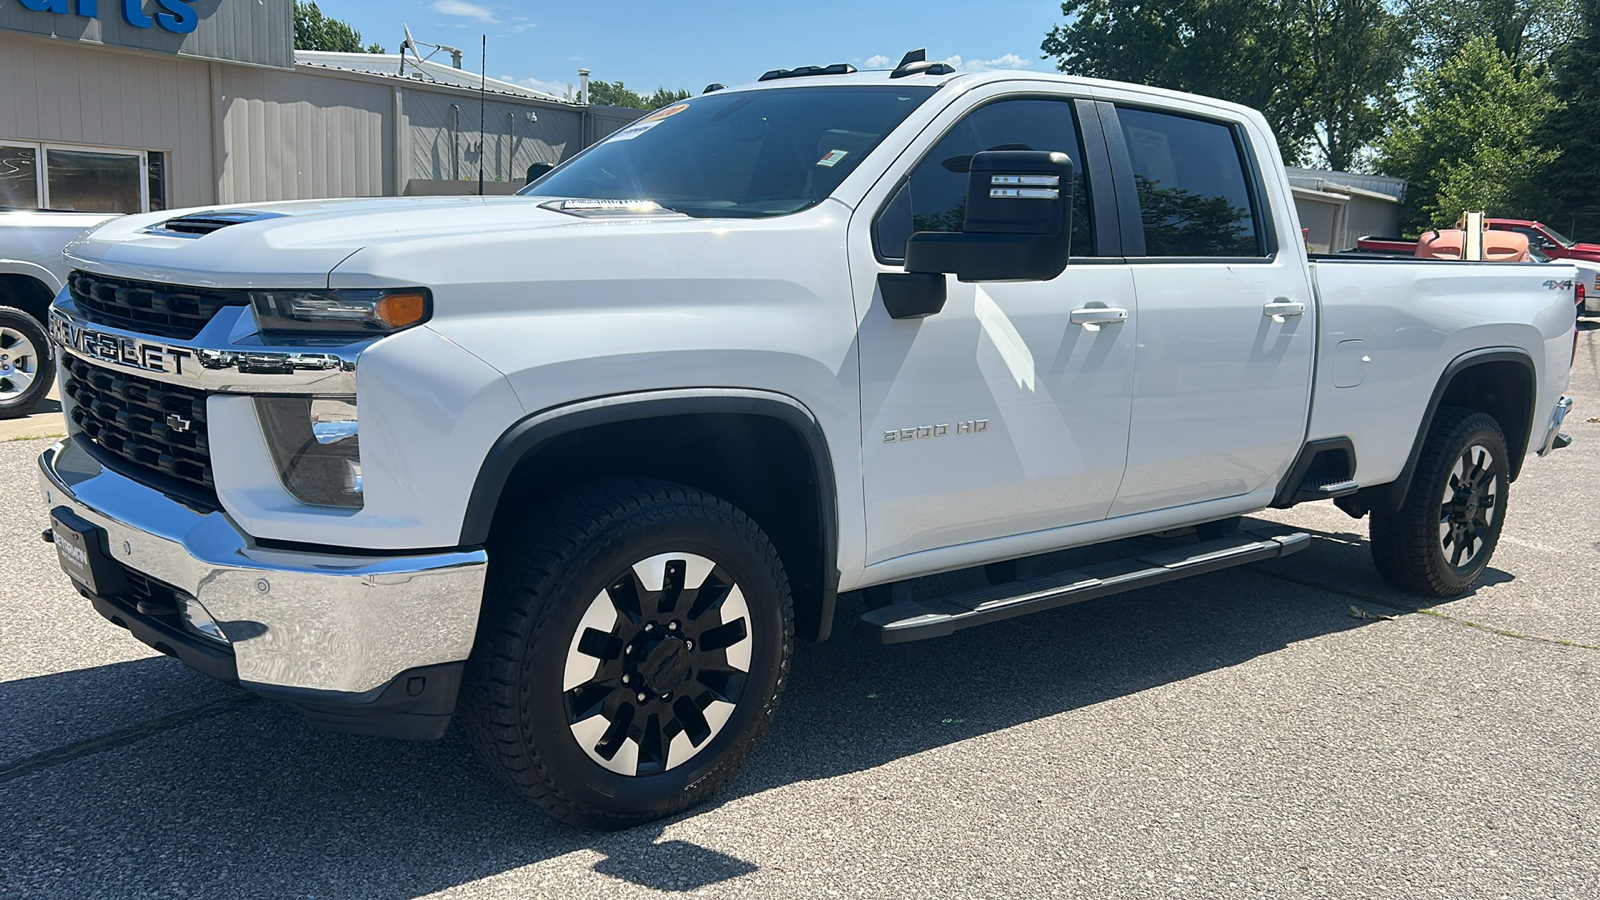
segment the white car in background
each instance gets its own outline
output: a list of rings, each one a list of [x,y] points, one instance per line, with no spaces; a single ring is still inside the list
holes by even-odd
[[[44,326],[51,301],[64,285],[68,270],[62,248],[89,230],[117,216],[113,214],[0,209],[0,420],[25,416],[47,396],[54,379],[54,359]]]

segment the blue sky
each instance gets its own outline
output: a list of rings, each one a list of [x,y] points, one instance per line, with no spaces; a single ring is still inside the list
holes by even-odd
[[[467,51],[465,67],[477,71],[480,34],[489,34],[488,75],[560,93],[582,67],[590,69],[595,79],[620,80],[644,94],[660,86],[697,92],[710,82],[733,84],[752,81],[768,69],[849,61],[860,68],[893,65],[908,48],[927,47],[930,59],[948,60],[962,69],[1003,68],[1053,69],[1053,62],[1040,59],[1039,45],[1048,29],[1062,20],[1059,0],[967,0],[892,0],[810,0],[796,3],[722,2],[589,2],[537,3],[488,0],[317,0],[322,12],[353,24],[368,43],[376,41],[393,54],[403,39],[402,22],[408,23],[417,40],[457,46]]]

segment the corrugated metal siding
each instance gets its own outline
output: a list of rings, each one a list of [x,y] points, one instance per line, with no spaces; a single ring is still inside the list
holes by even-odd
[[[122,16],[119,0],[100,0],[100,18],[32,11],[15,2],[0,3],[0,29],[70,40],[147,50],[163,54],[290,68],[293,64],[293,31],[292,0],[196,0],[190,4],[202,16],[194,33],[185,35],[171,33],[158,26],[142,30],[129,25]],[[147,15],[161,12],[154,3],[145,2]]]
[[[207,62],[99,51],[73,44],[60,44],[0,34],[0,139],[165,151],[170,154],[169,188],[174,206],[198,205],[215,202],[211,166],[212,126]]]
[[[392,114],[393,96],[389,86],[295,73],[228,66],[221,68],[224,154],[220,202],[241,202],[392,194],[394,155],[388,120]]]
[[[480,108],[476,98],[407,86],[403,105],[409,129],[410,179],[438,180],[463,179],[476,183],[479,155],[471,149],[479,140]],[[576,153],[582,146],[582,113],[577,110],[564,110],[488,100],[482,131],[486,134],[484,168],[488,181],[523,182],[528,166],[538,162],[555,164]],[[459,106],[459,129],[452,138],[454,116],[452,105]],[[526,115],[533,111],[538,120],[529,122]]]
[[[597,142],[630,123],[647,114],[647,111],[621,107],[599,106],[589,106],[591,123],[588,138],[589,142]]]
[[[0,33],[0,139],[163,151],[169,154],[168,189],[173,208],[236,202],[398,194],[413,180],[460,180],[475,192],[479,157],[470,147],[479,140],[478,98],[468,94],[305,67],[283,70],[150,55]],[[531,163],[564,161],[585,146],[584,111],[532,100],[522,103],[491,96],[486,115],[485,174],[490,182],[521,184]],[[589,141],[606,135],[643,112],[600,107],[589,111]],[[461,106],[458,142],[452,151],[451,104]],[[402,122],[395,122],[395,89],[401,91]]]
[[[1363,236],[1393,236],[1400,233],[1400,207],[1396,204],[1354,195],[1346,207],[1342,245],[1334,249],[1350,249],[1355,247],[1359,238]]]

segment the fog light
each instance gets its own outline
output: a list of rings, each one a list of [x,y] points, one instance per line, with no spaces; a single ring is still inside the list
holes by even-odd
[[[259,418],[281,480],[287,490],[302,502],[313,505],[359,507],[363,505],[363,486],[356,404],[353,398],[258,397],[256,401]]]
[[[182,624],[186,630],[198,636],[223,645],[229,645],[230,642],[214,619],[198,600],[179,594],[176,599]]]

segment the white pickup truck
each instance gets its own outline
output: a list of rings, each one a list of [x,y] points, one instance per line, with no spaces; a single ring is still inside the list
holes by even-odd
[[[54,360],[44,326],[51,298],[63,288],[67,270],[62,249],[85,231],[113,217],[107,214],[9,209],[0,207],[0,420],[25,416],[45,398],[54,379]]]
[[[519,792],[571,823],[614,828],[687,808],[729,782],[768,725],[788,676],[793,640],[828,637],[841,591],[866,595],[857,631],[881,642],[903,642],[1295,551],[1306,534],[1239,531],[1241,514],[1331,497],[1351,516],[1371,515],[1372,556],[1384,577],[1427,595],[1465,592],[1489,563],[1524,458],[1559,447],[1575,321],[1572,272],[1546,265],[1307,259],[1277,147],[1261,114],[1220,101],[1129,85],[1029,73],[960,74],[913,57],[891,74],[834,67],[779,71],[657,111],[545,175],[516,197],[299,202],[132,216],[109,223],[67,249],[76,270],[51,312],[71,435],[42,455],[42,486],[63,568],[100,613],[157,649],[335,728],[435,738],[457,714],[488,761]],[[1196,535],[1107,564],[1014,581],[1018,558],[1192,526]],[[911,578],[984,566],[989,586],[931,599],[897,587]]]

